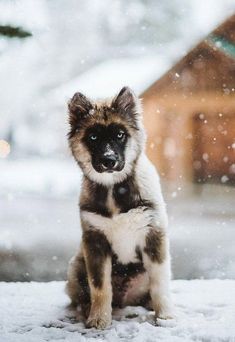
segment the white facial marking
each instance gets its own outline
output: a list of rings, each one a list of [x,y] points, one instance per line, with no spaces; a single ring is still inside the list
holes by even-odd
[[[107,144],[106,146],[106,150],[104,154],[105,158],[107,156],[111,156],[115,155],[115,153],[112,149],[110,145],[111,144]]]

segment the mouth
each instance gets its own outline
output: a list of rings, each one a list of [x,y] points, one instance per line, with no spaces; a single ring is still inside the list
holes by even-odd
[[[107,173],[111,174],[115,172],[121,172],[123,170],[125,163],[126,162],[116,162],[118,163],[114,163],[116,164],[112,166],[114,167],[108,167],[104,165],[99,163],[98,165],[93,164],[93,168],[99,173]]]

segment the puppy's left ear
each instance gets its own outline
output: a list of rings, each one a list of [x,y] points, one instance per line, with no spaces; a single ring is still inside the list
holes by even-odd
[[[129,87],[123,87],[117,96],[113,99],[112,104],[112,108],[118,112],[119,113],[127,117],[132,118],[136,118],[140,115],[141,111],[141,107],[139,99]]]

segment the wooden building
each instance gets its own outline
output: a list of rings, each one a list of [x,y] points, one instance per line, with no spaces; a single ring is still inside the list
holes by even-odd
[[[187,181],[205,182],[209,181],[226,183],[235,182],[235,14],[221,25],[193,49],[170,70],[152,85],[142,94],[144,110],[144,119],[148,134],[148,155],[158,168],[162,176],[174,181],[180,179]]]

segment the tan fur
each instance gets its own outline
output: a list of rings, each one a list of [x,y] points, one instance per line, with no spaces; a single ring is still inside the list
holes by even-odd
[[[102,329],[111,324],[112,304],[112,297],[111,274],[111,259],[110,257],[105,260],[104,267],[103,284],[102,288],[98,288],[93,285],[92,275],[90,274],[88,268],[88,278],[91,294],[91,299],[92,299],[90,312],[86,323],[89,328],[94,326],[99,329]],[[85,260],[86,258],[86,249],[84,252]]]
[[[112,189],[113,188],[109,189],[107,201],[107,207],[110,211],[113,214],[111,215],[115,215],[119,214],[120,210],[115,203],[112,196]]]

